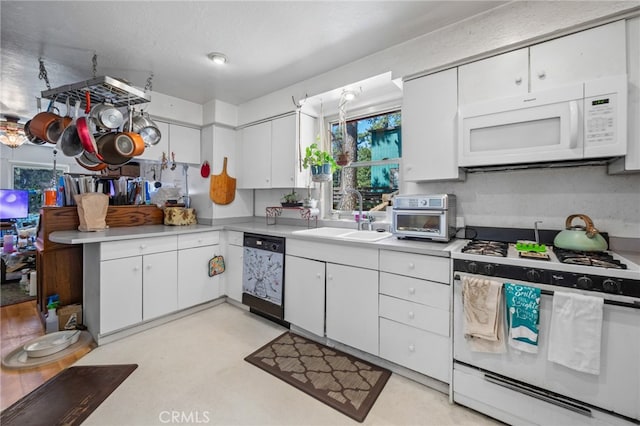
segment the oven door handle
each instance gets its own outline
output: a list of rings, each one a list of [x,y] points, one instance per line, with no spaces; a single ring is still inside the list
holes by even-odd
[[[548,394],[543,391],[528,387],[516,382],[512,382],[506,379],[485,372],[484,377],[486,381],[529,396],[574,412],[584,415],[588,417],[592,417],[592,413],[590,409],[567,400],[554,396]]]

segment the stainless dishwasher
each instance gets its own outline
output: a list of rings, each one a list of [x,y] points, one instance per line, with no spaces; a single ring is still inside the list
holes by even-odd
[[[284,318],[284,282],[285,238],[258,234],[244,233],[243,245],[244,247],[242,289],[242,303],[250,307],[251,312],[282,322]]]

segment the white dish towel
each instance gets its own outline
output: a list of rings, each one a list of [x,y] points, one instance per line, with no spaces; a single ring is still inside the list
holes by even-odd
[[[596,375],[600,374],[600,362],[602,327],[604,298],[572,293],[554,292],[549,338],[548,360],[578,371]]]

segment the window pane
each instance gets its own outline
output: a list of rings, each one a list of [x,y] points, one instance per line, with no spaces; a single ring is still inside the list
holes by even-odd
[[[22,166],[24,167],[14,166],[13,171],[13,189],[25,189],[29,191],[29,214],[38,214],[42,205],[42,194],[44,189],[54,186],[53,177],[53,170],[50,168],[34,167]],[[58,169],[58,176],[60,176],[67,170],[66,169]]]
[[[350,167],[343,167],[339,172],[334,174],[333,187],[333,210],[353,210],[358,208],[356,195],[348,195],[343,198],[339,193],[344,183],[344,188],[353,188],[359,191],[363,197],[363,209],[368,210],[382,203],[382,195],[392,193],[398,189],[399,177],[399,163],[391,163],[379,165],[373,165],[369,162],[384,160],[393,160],[401,158],[401,115],[398,111],[347,121],[345,126],[339,126],[338,122],[331,125],[333,155],[339,163],[339,154],[347,153],[351,162]],[[370,164],[360,164],[366,161]],[[342,134],[346,128],[346,135]]]

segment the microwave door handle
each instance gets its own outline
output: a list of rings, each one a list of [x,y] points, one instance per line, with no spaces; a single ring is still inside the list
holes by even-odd
[[[578,141],[578,106],[576,101],[569,101],[569,112],[570,118],[569,116],[570,124],[570,148],[576,148]]]

